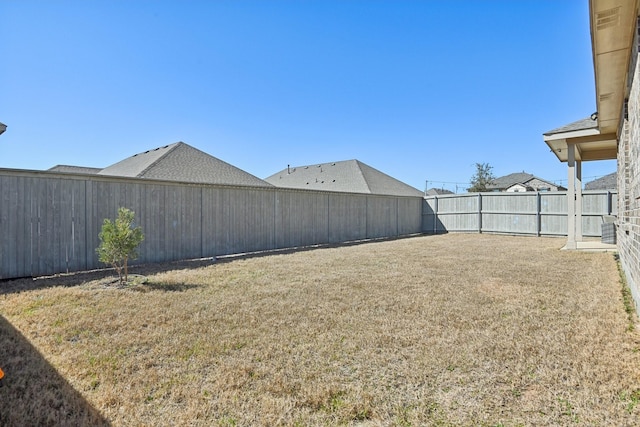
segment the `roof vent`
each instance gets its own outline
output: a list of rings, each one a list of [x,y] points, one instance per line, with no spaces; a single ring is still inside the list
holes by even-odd
[[[601,11],[596,13],[596,29],[601,30],[617,26],[620,24],[620,11],[621,7],[619,6],[613,8]]]
[[[600,101],[604,101],[607,100],[613,96],[613,93],[611,92],[607,93],[605,93],[600,95],[599,97]]]

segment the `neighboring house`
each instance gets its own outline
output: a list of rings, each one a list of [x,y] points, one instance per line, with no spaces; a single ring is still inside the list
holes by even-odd
[[[514,173],[497,178],[494,179],[491,184],[487,185],[487,191],[512,192],[541,191],[560,191],[567,190],[563,187],[537,177],[531,174],[524,172],[519,173]]]
[[[585,190],[606,190],[613,191],[617,190],[617,172],[609,174],[595,180],[589,182],[585,184]]]
[[[454,192],[444,189],[432,188],[428,190],[427,189],[426,195],[428,196],[445,195],[450,194],[454,194]]]
[[[289,167],[266,178],[265,181],[277,187],[303,189],[343,192],[388,195],[413,196],[422,197],[425,193],[357,160],[348,160],[303,166]]]
[[[85,167],[79,166],[61,165],[57,165],[47,170],[53,172],[71,173],[82,174],[96,174],[102,170],[101,168]]]
[[[640,21],[639,16],[640,2],[636,0],[589,0],[590,29],[597,112],[587,119],[577,122],[573,128],[555,130],[544,134],[545,141],[560,161],[567,162],[569,187],[567,193],[568,213],[568,228],[567,249],[579,249],[582,242],[582,223],[581,162],[617,159],[617,180],[618,204],[616,226],[617,247],[619,258],[638,311],[640,311],[640,229],[640,110]]]
[[[105,168],[98,172],[98,175],[129,177],[186,182],[231,185],[271,187],[270,184],[242,170],[193,147],[183,142],[176,143],[153,149],[132,156]]]

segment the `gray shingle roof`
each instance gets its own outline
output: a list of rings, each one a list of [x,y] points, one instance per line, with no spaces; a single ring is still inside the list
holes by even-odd
[[[53,172],[73,173],[84,174],[98,174],[101,170],[100,168],[84,167],[80,166],[64,165],[57,165],[47,170]]]
[[[175,143],[140,153],[116,163],[100,171],[100,175],[120,176],[185,182],[270,187],[270,184],[242,170],[193,147],[183,142]]]
[[[423,196],[422,192],[380,171],[357,160],[343,161],[287,168],[266,178],[266,181],[278,187],[330,191],[403,196]]]
[[[500,190],[505,190],[510,187],[517,184],[521,184],[527,187],[531,187],[535,190],[541,183],[548,184],[553,187],[556,187],[560,190],[565,189],[562,187],[523,171],[523,172],[514,173],[500,177],[494,179],[490,185],[487,185],[487,190],[491,191]]]
[[[615,172],[610,174],[609,174],[595,180],[589,182],[585,184],[585,190],[617,190],[617,173]]]
[[[544,135],[551,135],[561,133],[583,130],[592,129],[598,129],[598,122],[597,118],[593,119],[590,117],[582,119],[544,133]]]
[[[487,185],[487,189],[505,189],[515,184],[524,184],[534,178],[534,175],[524,172],[520,173],[514,173],[500,177],[494,179],[491,184]]]

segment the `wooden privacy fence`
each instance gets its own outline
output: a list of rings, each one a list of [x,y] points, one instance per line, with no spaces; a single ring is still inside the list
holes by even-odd
[[[118,207],[126,207],[136,212],[136,223],[142,227],[146,239],[140,246],[138,263],[145,263],[209,257],[222,255],[414,234],[421,232],[422,198],[283,189],[279,188],[201,185],[139,179],[0,169],[0,279],[45,275],[91,269],[103,266],[98,260],[95,250],[99,243],[98,235],[104,218],[115,218]]]
[[[567,192],[536,192],[516,193],[492,192],[490,193],[469,193],[465,194],[432,196],[425,198],[423,212],[423,232],[433,234],[448,232],[476,232],[558,236],[567,235]],[[617,193],[606,191],[584,191],[583,196],[583,236],[600,236],[603,216],[617,215]]]

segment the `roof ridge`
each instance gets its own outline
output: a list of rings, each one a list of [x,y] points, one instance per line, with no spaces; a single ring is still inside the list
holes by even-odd
[[[352,159],[356,164],[358,172],[359,172],[363,179],[369,192],[369,193],[373,193],[371,187],[370,183],[367,179],[367,178],[362,169],[361,165],[369,166],[356,159]]]
[[[185,145],[185,143],[181,141],[175,143],[160,147],[144,152],[145,153],[163,148],[169,148],[167,152],[162,154],[158,159],[151,163],[136,176],[143,178],[147,171],[148,171],[157,164],[180,145]]]
[[[310,167],[313,166],[330,165],[334,165],[337,163],[346,163],[350,162],[357,161],[356,159],[350,159],[348,160],[329,161],[323,162],[319,162],[301,165],[289,165],[289,169],[300,168]],[[287,168],[283,168],[282,171],[287,170]]]

